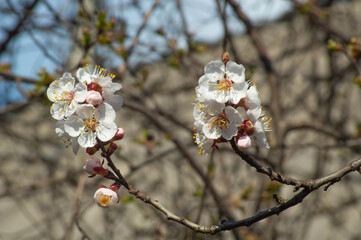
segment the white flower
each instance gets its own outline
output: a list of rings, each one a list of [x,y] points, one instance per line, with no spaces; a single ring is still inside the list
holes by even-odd
[[[106,75],[106,69],[101,68],[96,66],[93,71],[93,73],[90,73],[85,70],[81,68],[78,70],[76,74],[79,81],[84,83],[88,86],[88,90],[91,91],[91,90],[98,91],[101,95],[106,103],[110,104],[116,112],[120,109],[123,104],[123,100],[121,96],[114,93],[122,88],[121,84],[112,82],[113,76]]]
[[[202,130],[205,136],[210,139],[217,139],[222,136],[224,139],[229,140],[238,133],[238,126],[242,124],[243,120],[241,114],[237,110],[230,106],[225,106],[225,105],[214,100],[209,100],[203,103],[196,103],[193,114],[196,121],[203,124]]]
[[[107,208],[112,206],[119,202],[118,196],[116,192],[108,188],[100,188],[95,192],[94,197],[94,198],[97,204],[102,207]]]
[[[199,122],[195,122],[194,125],[195,126],[194,128],[196,131],[193,138],[195,139],[195,143],[198,145],[199,151],[200,154],[204,154],[210,152],[212,147],[216,147],[215,145],[215,141],[216,140],[207,138],[202,131],[203,124],[202,124]]]
[[[104,142],[109,141],[115,135],[117,131],[117,127],[114,122],[115,116],[115,111],[110,105],[106,103],[102,103],[96,108],[89,104],[80,105],[76,112],[77,116],[73,115],[68,118],[64,126],[66,131],[70,136],[74,137],[78,137],[78,141],[79,145],[85,148],[88,147],[93,147],[97,142],[96,138]]]
[[[229,61],[225,67],[224,63],[221,61],[212,61],[207,64],[204,70],[205,74],[199,79],[199,86],[196,90],[198,100],[202,102],[202,99],[208,100],[213,99],[221,103],[225,103],[229,101],[236,105],[241,99],[245,97],[248,84],[245,80],[245,70],[242,64],[239,65],[234,62]]]
[[[79,145],[77,141],[77,138],[71,137],[67,132],[66,133],[64,128],[65,120],[61,120],[57,122],[56,125],[55,131],[59,137],[63,139],[64,144],[68,147],[71,145],[72,147],[73,153],[76,155],[79,149]]]
[[[266,138],[265,131],[271,131],[270,124],[271,119],[264,114],[266,114],[263,110],[262,112],[261,102],[259,99],[258,92],[255,86],[253,84],[247,91],[247,93],[245,99],[245,108],[248,109],[246,113],[247,117],[252,123],[254,127],[254,135],[259,143],[264,147],[269,149],[270,148]]]
[[[84,102],[86,97],[87,89],[86,85],[82,83],[75,84],[75,79],[71,75],[71,74],[66,72],[59,80],[52,82],[47,90],[47,95],[50,101],[54,102],[50,109],[51,114],[54,119],[59,120],[66,118],[73,114],[76,110],[79,103]]]

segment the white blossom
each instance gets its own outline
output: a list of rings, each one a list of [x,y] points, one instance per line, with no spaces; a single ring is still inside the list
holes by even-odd
[[[264,147],[266,148],[270,148],[265,134],[265,131],[270,131],[271,129],[269,125],[271,120],[271,119],[267,117],[265,112],[263,110],[262,112],[261,102],[259,99],[258,92],[256,88],[256,86],[252,85],[247,91],[247,93],[245,99],[245,108],[248,109],[246,113],[247,117],[247,119],[251,121],[254,127],[254,135],[259,143]]]
[[[123,98],[119,95],[114,93],[122,88],[121,84],[112,82],[113,76],[111,75],[106,75],[106,69],[100,68],[96,66],[92,73],[89,72],[81,68],[77,71],[76,75],[79,80],[87,85],[89,91],[94,90],[99,92],[106,103],[110,104],[114,109],[116,112],[121,108],[123,104]]]
[[[85,101],[87,90],[87,86],[83,83],[77,83],[75,86],[75,79],[71,75],[71,74],[66,72],[59,80],[52,82],[47,90],[47,95],[50,101],[54,102],[50,109],[51,114],[54,119],[59,120],[66,118],[73,114],[76,110],[79,104]]]
[[[214,100],[209,100],[202,103],[196,103],[193,112],[195,120],[203,125],[202,130],[206,138],[213,139],[217,139],[221,137],[227,140],[229,140],[238,133],[238,128],[243,122],[242,116],[237,110],[230,106],[225,106],[225,105]]]
[[[94,199],[99,206],[106,208],[110,207],[114,205],[119,202],[118,196],[116,192],[108,188],[100,188],[95,192],[94,197]]]
[[[75,115],[70,116],[64,124],[65,130],[70,136],[74,137],[78,137],[78,141],[79,145],[85,148],[88,147],[93,147],[97,142],[96,137],[103,142],[109,141],[115,135],[117,131],[117,127],[114,122],[115,116],[115,111],[110,105],[106,103],[102,103],[95,109],[93,105],[87,104],[81,105],[77,110]]]
[[[241,99],[245,97],[248,84],[245,80],[245,70],[242,64],[239,65],[234,62],[230,61],[226,65],[221,61],[212,61],[207,64],[204,70],[205,74],[199,79],[199,84],[198,89],[196,89],[197,96],[197,100],[202,101],[203,99],[206,100],[214,99],[218,102],[223,103],[230,101],[234,104],[237,104]]]

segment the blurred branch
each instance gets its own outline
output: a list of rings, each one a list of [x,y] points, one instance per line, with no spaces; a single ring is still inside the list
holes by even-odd
[[[39,1],[40,0],[35,0],[30,3],[26,4],[26,6],[24,6],[23,15],[18,21],[18,22],[14,28],[12,30],[8,31],[7,36],[3,42],[1,43],[0,44],[0,54],[6,49],[8,44],[19,32],[21,28],[24,24],[26,20],[29,16],[31,16],[32,11]]]
[[[138,42],[140,36],[148,21],[148,20],[152,13],[159,4],[160,1],[158,0],[154,0],[154,2],[152,6],[144,16],[143,19],[143,21],[140,27],[139,27],[137,32],[134,38],[133,38],[131,46],[127,49],[127,56],[129,57],[132,53],[134,48]]]
[[[0,80],[10,81],[21,82],[35,84],[39,82],[39,80],[32,78],[23,77],[6,72],[1,72],[0,70]]]

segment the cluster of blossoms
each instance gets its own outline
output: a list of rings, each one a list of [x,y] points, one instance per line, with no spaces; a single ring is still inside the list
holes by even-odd
[[[271,119],[265,116],[265,112],[263,111],[256,87],[253,83],[245,80],[245,69],[243,65],[239,65],[234,62],[230,61],[227,52],[223,57],[223,61],[212,61],[206,65],[204,70],[205,74],[199,78],[199,84],[196,88],[196,99],[193,114],[195,121],[195,141],[198,145],[201,154],[209,152],[212,147],[217,148],[216,144],[220,142],[230,141],[234,136],[237,145],[242,151],[252,146],[250,136],[254,136],[263,147],[269,148],[269,146],[264,132],[272,130],[269,125]]]
[[[96,66],[94,70],[91,72],[81,68],[76,73],[77,81],[71,74],[67,72],[59,79],[52,82],[47,90],[48,99],[53,103],[50,109],[51,116],[58,121],[56,125],[56,133],[63,139],[67,146],[72,145],[74,155],[78,152],[79,146],[85,148],[87,153],[92,155],[100,149],[100,144],[107,149],[106,154],[110,155],[118,148],[114,141],[122,139],[124,135],[124,129],[118,128],[114,121],[116,116],[116,112],[122,107],[123,101],[122,97],[114,93],[122,88],[121,84],[112,82],[114,75],[107,75],[105,69]],[[107,207],[117,202],[116,192],[118,187],[113,185],[109,188],[100,187],[94,197],[97,202],[100,206]],[[87,161],[84,170],[94,176],[98,174],[114,180],[114,175],[102,167],[102,163],[97,159],[91,159]]]
[[[92,73],[80,68],[76,74],[78,81],[69,73],[65,72],[61,78],[52,82],[47,90],[47,96],[53,103],[50,109],[50,113],[54,119],[58,120],[56,127],[56,134],[74,147],[72,151],[76,154],[80,146],[86,148],[92,147],[96,146],[97,138],[103,142],[110,141],[116,134],[118,130],[117,126],[114,122],[115,118],[115,112],[121,108],[123,101],[121,96],[114,93],[122,88],[121,84],[112,82],[113,76],[106,75],[106,70],[102,68],[96,67]]]

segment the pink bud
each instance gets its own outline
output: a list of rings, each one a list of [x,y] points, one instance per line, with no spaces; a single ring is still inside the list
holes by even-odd
[[[251,140],[249,136],[245,134],[241,134],[236,136],[236,143],[239,149],[244,150],[250,147],[251,147]]]
[[[114,142],[116,140],[121,140],[124,136],[125,132],[123,128],[118,128],[116,133],[114,137],[113,138]]]
[[[89,175],[93,175],[97,174],[97,171],[93,170],[96,168],[102,167],[102,165],[101,161],[97,158],[93,158],[86,160],[86,162],[83,168]]]
[[[92,91],[88,91],[86,97],[86,103],[91,104],[94,106],[98,106],[101,102],[102,104],[103,99],[101,95],[98,91],[96,91],[90,90]]]
[[[224,52],[222,57],[222,61],[224,64],[225,66],[229,61],[229,56],[228,52]]]

